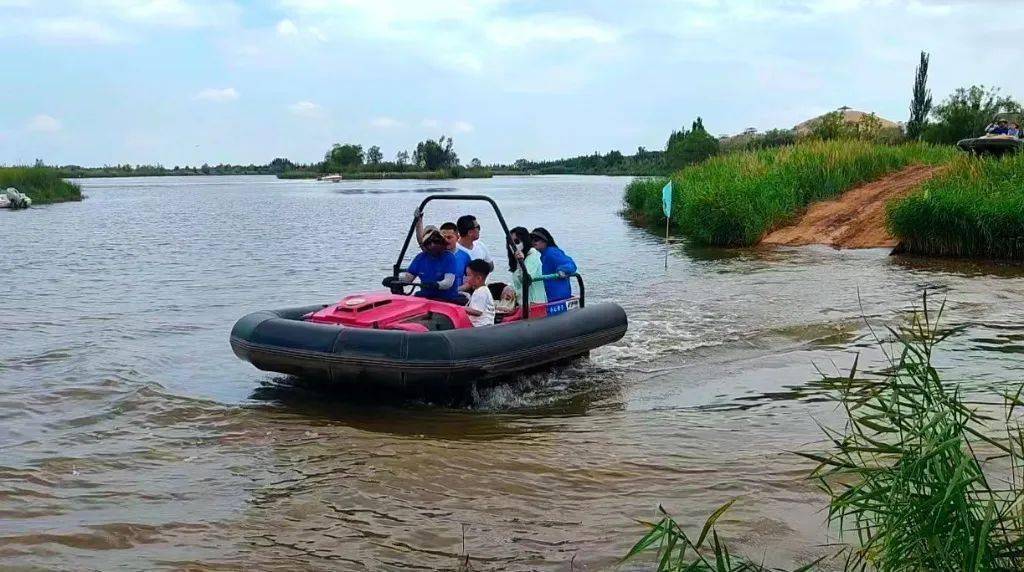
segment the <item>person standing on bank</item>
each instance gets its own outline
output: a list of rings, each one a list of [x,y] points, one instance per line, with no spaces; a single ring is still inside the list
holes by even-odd
[[[542,268],[544,275],[558,274],[559,278],[547,280],[544,282],[548,303],[564,300],[572,297],[571,285],[567,275],[578,272],[574,260],[558,247],[550,233],[543,226],[533,229],[530,236],[533,247],[541,253]]]
[[[487,246],[480,239],[480,233],[481,227],[474,215],[463,215],[456,222],[459,238],[457,248],[465,252],[469,255],[471,260],[481,259],[490,264],[493,270],[494,264],[491,255]]]

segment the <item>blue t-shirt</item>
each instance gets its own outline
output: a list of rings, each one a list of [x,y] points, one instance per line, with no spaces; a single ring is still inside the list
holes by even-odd
[[[541,254],[542,270],[545,275],[554,274],[558,272],[573,273],[577,272],[577,267],[573,259],[566,254],[559,247],[549,246]],[[572,294],[571,285],[568,279],[549,279],[544,282],[548,303],[570,298]]]
[[[458,289],[458,279],[456,258],[451,252],[445,251],[439,257],[435,257],[425,252],[418,254],[413,260],[408,269],[409,273],[419,278],[421,282],[430,282],[437,283],[444,279],[444,275],[450,273],[456,275],[456,281],[451,288],[444,290],[434,288],[422,287],[416,292],[415,296],[435,298],[455,299],[459,296]]]
[[[464,282],[466,269],[471,261],[470,255],[461,249],[457,249],[453,254],[456,260],[455,273],[456,278],[455,282],[456,288],[460,287]]]

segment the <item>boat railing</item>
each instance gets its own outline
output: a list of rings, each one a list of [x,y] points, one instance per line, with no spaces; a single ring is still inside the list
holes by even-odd
[[[574,278],[576,279],[578,285],[579,295],[579,307],[585,307],[585,286],[582,276],[577,272],[572,273],[556,274],[547,274],[529,278],[527,282],[545,281],[550,280]],[[528,289],[528,284],[525,285]]]

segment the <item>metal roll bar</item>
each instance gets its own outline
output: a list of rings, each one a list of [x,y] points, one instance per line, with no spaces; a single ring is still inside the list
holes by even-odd
[[[506,251],[506,255],[515,255],[515,246],[506,222],[496,202],[488,196],[482,195],[461,195],[441,194],[427,196],[419,205],[419,212],[422,213],[429,202],[437,200],[462,201],[481,201],[489,203],[493,209],[504,233]],[[529,318],[529,286],[536,281],[562,278],[557,275],[546,275],[534,278],[529,276],[523,260],[516,260],[523,276],[523,289],[520,301],[522,316],[524,320]],[[393,277],[396,281],[402,269],[401,264],[407,253],[408,248],[416,231],[418,219],[414,218],[393,269]],[[578,273],[567,274],[567,277],[575,277],[578,282],[580,293],[580,308],[585,305],[585,290],[582,278]]]

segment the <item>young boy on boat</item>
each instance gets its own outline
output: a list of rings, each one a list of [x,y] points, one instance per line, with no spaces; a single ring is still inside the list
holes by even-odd
[[[491,270],[491,265],[483,259],[473,259],[467,267],[462,290],[470,294],[470,299],[465,309],[471,322],[474,327],[493,325],[495,317],[495,304],[491,293],[486,284],[486,280]]]

